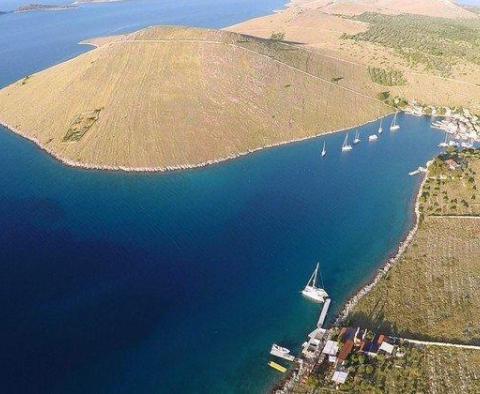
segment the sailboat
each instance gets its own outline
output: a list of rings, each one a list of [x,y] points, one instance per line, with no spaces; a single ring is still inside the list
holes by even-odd
[[[317,263],[316,267],[313,273],[304,289],[302,290],[302,294],[306,297],[315,302],[323,303],[328,296],[327,292],[323,288],[319,288],[316,286],[317,278],[319,270],[319,263]]]
[[[391,131],[395,131],[399,129],[400,129],[400,127],[396,122],[398,112],[398,110],[395,114],[393,119],[390,128]]]
[[[326,148],[326,142],[324,142],[323,148],[321,154],[322,157],[326,156],[327,153]]]
[[[383,130],[382,123],[383,125],[383,116],[380,120],[380,125],[378,130],[378,134],[382,134]]]
[[[345,137],[345,139],[342,146],[342,152],[350,151],[354,148],[351,147],[353,146],[348,143],[348,132]]]
[[[369,141],[369,142],[373,142],[377,140],[378,140],[378,138],[377,134],[373,134],[368,137]]]
[[[445,133],[445,137],[444,141],[439,144],[438,146],[444,148],[444,147],[448,147],[448,133]]]
[[[355,136],[354,141],[353,139],[353,144],[357,144],[361,142],[360,135],[359,131],[357,129]]]

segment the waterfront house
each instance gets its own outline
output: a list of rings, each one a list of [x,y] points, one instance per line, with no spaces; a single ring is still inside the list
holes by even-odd
[[[342,365],[345,362],[352,351],[354,346],[354,341],[350,339],[349,339],[344,342],[339,354],[337,358],[337,366],[338,364]]]
[[[447,164],[448,169],[453,171],[458,169],[459,167],[460,169],[460,164],[456,162],[456,161],[452,159],[449,159],[445,161],[446,166]]]

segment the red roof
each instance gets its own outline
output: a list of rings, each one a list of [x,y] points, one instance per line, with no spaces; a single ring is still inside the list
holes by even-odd
[[[343,345],[343,346],[337,358],[340,362],[342,362],[346,360],[346,359],[352,351],[354,344],[355,343],[351,340],[347,340]]]

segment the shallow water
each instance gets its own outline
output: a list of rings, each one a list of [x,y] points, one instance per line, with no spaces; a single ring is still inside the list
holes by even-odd
[[[161,174],[131,174],[81,170],[63,166],[30,143],[0,127],[0,309],[2,313],[1,392],[46,393],[256,393],[270,387],[278,375],[266,366],[270,344],[275,341],[297,350],[316,322],[320,307],[304,300],[299,293],[316,264],[320,260],[325,286],[333,298],[330,320],[347,297],[374,275],[384,259],[393,251],[412,224],[413,198],[420,179],[407,174],[433,157],[443,136],[429,127],[429,119],[399,116],[402,129],[395,133],[385,132],[377,143],[366,143],[366,136],[379,126],[372,123],[361,128],[364,141],[350,153],[341,153],[342,133],[271,149],[204,169]],[[197,0],[189,5],[185,15],[186,2],[138,1],[86,7],[73,11],[0,16],[1,86],[86,50],[75,43],[84,38],[134,29],[156,23],[178,23],[214,27],[228,25],[280,6],[279,2],[261,3],[249,1],[218,2]],[[328,154],[323,160],[319,154],[326,139]]]

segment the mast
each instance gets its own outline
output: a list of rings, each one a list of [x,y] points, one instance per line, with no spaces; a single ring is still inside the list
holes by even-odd
[[[345,137],[344,142],[342,146],[345,147],[347,145],[348,141],[348,132]]]
[[[307,283],[306,287],[310,286],[311,287],[315,287],[316,282],[317,278],[317,274],[319,265],[317,264],[316,268],[315,269]]]
[[[312,287],[316,287],[317,277],[319,267],[319,263],[317,263],[317,265],[313,274],[313,278]]]
[[[393,119],[392,124],[392,126],[395,126],[396,124],[397,112],[396,112]]]

